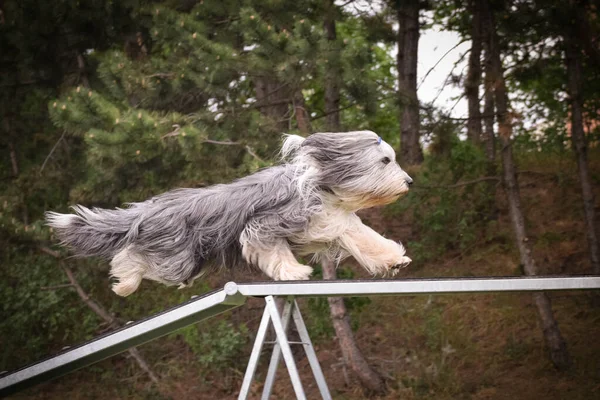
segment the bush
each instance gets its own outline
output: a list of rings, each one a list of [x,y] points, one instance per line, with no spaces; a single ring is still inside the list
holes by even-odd
[[[450,151],[437,155],[428,155],[422,167],[414,177],[415,187],[408,196],[406,200],[392,204],[385,211],[392,215],[409,212],[413,213],[413,226],[419,239],[408,243],[416,262],[422,262],[436,257],[449,250],[464,250],[474,243],[489,220],[494,219],[494,202],[495,190],[490,190],[489,181],[457,186],[457,182],[465,182],[485,176],[489,166],[483,151],[470,143],[454,137],[450,143]]]
[[[68,281],[56,260],[27,251],[25,247],[16,245],[6,252],[6,256],[0,259],[2,278],[0,282],[0,295],[4,300],[0,308],[2,317],[0,321],[0,336],[3,340],[3,350],[0,359],[0,371],[13,369],[32,362],[59,350],[66,344],[74,344],[92,337],[99,323],[99,318],[88,310],[72,288],[53,288]]]
[[[201,331],[199,325],[192,325],[182,329],[178,333],[190,347],[197,358],[198,362],[203,368],[218,369],[225,369],[233,364],[241,352],[248,339],[248,330],[245,325],[235,326],[229,322],[222,320],[206,329],[204,326]]]

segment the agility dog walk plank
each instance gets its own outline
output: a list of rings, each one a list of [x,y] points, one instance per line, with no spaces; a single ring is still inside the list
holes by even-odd
[[[564,277],[559,276],[539,277],[494,277],[472,278],[433,278],[429,279],[417,278],[413,279],[373,280],[302,281],[279,282],[275,284],[262,282],[239,284],[230,281],[225,287],[231,294],[238,290],[242,295],[251,297],[280,296],[313,297],[351,297],[392,295],[396,296],[401,295],[449,294],[499,292],[529,292],[542,291],[600,289],[600,277],[596,276]]]
[[[119,329],[108,333],[76,347],[67,350],[55,356],[0,377],[0,393],[2,397],[45,381],[61,376],[120,353],[130,348],[153,340],[189,325],[214,316],[242,305],[245,301],[245,296],[228,296],[224,290],[220,289],[194,298],[180,305],[135,323],[130,323]]]
[[[224,288],[202,295],[180,305],[135,323],[128,324],[121,328],[40,362],[0,376],[0,397],[63,375],[173,332],[181,328],[243,305],[247,297],[273,298],[274,296],[297,297],[367,296],[398,295],[463,294],[502,292],[522,292],[600,289],[600,276],[582,276],[578,277],[504,277],[482,278],[431,279],[375,280],[336,281],[266,282],[238,284],[234,282],[227,283]],[[284,346],[285,330],[275,310],[266,311],[259,330],[256,346],[251,356],[248,374],[243,387],[249,386],[262,344],[258,344],[260,336],[265,334],[269,319],[278,330],[278,347]],[[294,322],[303,333],[301,317],[296,305],[291,311]],[[310,364],[318,381],[323,373],[312,364],[319,365],[315,355]],[[308,355],[311,350],[307,331],[302,340]],[[280,350],[286,359],[287,349],[281,348],[275,352],[278,361]],[[290,362],[287,368],[293,377],[294,367]]]

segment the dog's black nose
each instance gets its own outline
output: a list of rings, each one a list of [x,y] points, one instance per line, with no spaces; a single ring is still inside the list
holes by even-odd
[[[412,178],[408,177],[407,176],[406,182],[408,185],[412,185],[413,183],[413,182]]]

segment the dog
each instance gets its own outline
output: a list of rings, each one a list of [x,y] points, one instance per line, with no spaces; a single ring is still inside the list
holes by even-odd
[[[329,259],[338,262],[351,255],[372,275],[393,275],[411,262],[402,244],[383,237],[362,223],[356,212],[362,209],[392,203],[408,192],[412,179],[396,162],[394,149],[371,130],[338,133],[315,133],[305,138],[297,135],[285,135],[281,151],[282,164],[267,168],[228,184],[220,184],[204,188],[176,189],[142,202],[129,204],[127,208],[111,210],[74,205],[75,214],[46,213],[46,219],[64,245],[70,247],[77,256],[99,256],[111,260],[110,275],[116,279],[111,289],[120,296],[128,296],[137,290],[143,278],[169,285],[189,286],[197,278],[222,267],[238,268],[244,265],[256,266],[274,280],[307,280],[314,269],[298,262],[294,255],[312,256],[312,263]]]

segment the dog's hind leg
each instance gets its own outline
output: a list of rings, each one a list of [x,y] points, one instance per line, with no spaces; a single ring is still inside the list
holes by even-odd
[[[112,289],[118,296],[128,296],[134,292],[139,286],[148,269],[148,264],[144,257],[135,251],[131,247],[127,247],[115,255],[111,262],[111,266],[110,275],[119,281],[113,284]]]
[[[245,260],[250,264],[258,266],[265,274],[275,280],[308,280],[313,271],[312,267],[301,264],[297,261],[292,253],[286,240],[284,239],[279,239],[267,245],[262,243],[257,245],[248,241],[242,242],[242,254]]]

